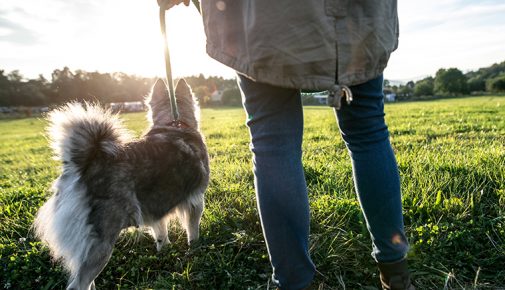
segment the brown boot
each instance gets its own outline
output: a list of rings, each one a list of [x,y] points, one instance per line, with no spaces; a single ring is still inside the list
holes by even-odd
[[[409,271],[408,270],[407,259],[402,260],[397,262],[391,263],[378,263],[378,267],[380,271],[380,277],[382,288],[385,290],[415,290],[415,287],[412,285]]]

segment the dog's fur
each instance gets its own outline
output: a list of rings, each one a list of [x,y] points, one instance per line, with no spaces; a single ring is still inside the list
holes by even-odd
[[[170,126],[172,115],[167,90],[163,81],[157,80],[148,103],[150,108],[148,118],[152,123],[149,131],[139,140],[133,140],[115,115],[97,105],[71,103],[49,113],[49,137],[57,158],[63,162],[61,174],[53,185],[53,194],[38,212],[34,225],[36,235],[48,245],[54,258],[62,261],[70,273],[68,289],[94,289],[94,280],[106,265],[111,255],[113,246],[122,230],[132,226],[146,226],[151,228],[158,251],[168,241],[167,224],[170,213],[176,214],[186,231],[189,244],[199,238],[199,225],[204,205],[203,195],[209,180],[209,168],[207,150],[198,127],[198,108],[189,87],[183,79],[177,83],[176,93],[180,119],[188,126],[178,127]]]

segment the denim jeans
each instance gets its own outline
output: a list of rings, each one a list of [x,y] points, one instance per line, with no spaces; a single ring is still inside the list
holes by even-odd
[[[309,227],[310,219],[307,189],[302,164],[303,115],[300,90],[282,88],[255,82],[239,74],[239,81],[251,139],[250,147],[253,154],[254,183],[256,191],[257,203],[264,236],[273,270],[273,280],[283,289],[301,289],[310,284],[315,273],[315,267],[309,255]],[[408,246],[404,232],[398,167],[389,140],[389,132],[384,120],[384,111],[382,87],[383,78],[381,76],[364,84],[351,87],[355,100],[349,105],[343,101],[341,109],[336,112],[341,134],[349,152],[352,162],[354,183],[372,241],[372,256],[379,262],[394,262],[405,258]]]

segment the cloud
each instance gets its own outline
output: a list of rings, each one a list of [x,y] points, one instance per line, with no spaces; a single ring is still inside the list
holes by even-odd
[[[1,31],[0,36],[0,42],[10,42],[15,44],[26,45],[30,45],[38,43],[39,41],[36,35],[33,31],[18,23],[10,20],[4,15],[7,14],[3,11],[0,11],[0,27]]]
[[[393,54],[386,72],[386,77],[397,79],[414,78],[429,75],[434,75],[439,68],[456,67],[464,71],[472,70],[505,60],[505,35],[502,31],[505,31],[505,3],[498,1],[441,0],[427,0],[423,1],[400,1],[399,6],[400,28],[400,45],[398,51]]]
[[[461,25],[465,27],[477,25],[481,26],[492,26],[496,24],[496,21],[500,21],[502,16],[505,11],[505,3],[473,3],[469,4],[455,3],[453,2],[465,2],[463,1],[430,1],[426,1],[413,3],[411,2],[407,3],[405,9],[400,9],[400,17],[403,28],[408,31],[435,27],[441,25],[445,25],[454,27]]]
[[[151,75],[163,72],[161,47],[156,1],[122,0],[53,0],[49,1],[31,0],[0,0],[0,63],[4,69],[20,69],[31,76],[66,65],[76,69],[111,71],[125,71],[131,73]],[[441,0],[403,1],[399,0],[400,31],[400,47],[392,56],[385,74],[386,78],[397,79],[406,79],[435,74],[439,68],[457,67],[462,70],[475,69],[505,60],[505,3],[501,0]],[[208,74],[231,75],[230,70],[207,63],[209,59],[205,53],[205,39],[200,17],[193,8],[180,6],[170,11],[167,17],[174,71],[183,75],[203,72]]]

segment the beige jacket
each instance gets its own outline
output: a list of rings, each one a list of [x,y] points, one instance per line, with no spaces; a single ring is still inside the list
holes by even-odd
[[[349,86],[365,82],[381,74],[386,66],[390,55],[397,47],[399,33],[397,11],[397,0],[202,0],[201,5],[207,39],[207,52],[213,58],[257,81],[283,87],[322,90],[330,89],[336,84]]]

